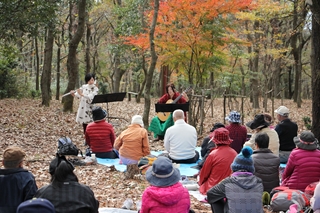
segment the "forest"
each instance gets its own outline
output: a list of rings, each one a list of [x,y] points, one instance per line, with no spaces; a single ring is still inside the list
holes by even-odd
[[[312,99],[312,122],[311,129],[318,139],[320,135],[320,106],[320,2],[316,0],[211,0],[207,1],[195,0],[67,0],[3,0],[0,5],[0,98],[40,98],[43,106],[48,107],[53,99],[59,100],[63,94],[80,87],[84,82],[83,76],[87,73],[96,73],[100,94],[120,92],[131,92],[137,95],[137,102],[144,98],[143,117],[146,127],[149,122],[151,99],[161,96],[167,82],[174,82],[181,91],[191,85],[193,88],[194,114],[190,121],[196,123],[202,122],[196,112],[203,110],[202,99],[224,98],[228,101],[239,98],[249,99],[253,109],[265,108],[276,99],[290,99],[300,108],[304,99]],[[73,111],[73,97],[67,96],[62,99],[64,112]]]

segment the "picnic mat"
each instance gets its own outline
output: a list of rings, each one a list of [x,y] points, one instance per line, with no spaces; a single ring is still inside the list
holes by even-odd
[[[111,166],[114,165],[117,170],[121,172],[127,171],[126,170],[126,165],[119,164],[120,159],[109,159],[95,158],[97,159],[97,163],[107,166]],[[199,170],[192,168],[190,168],[197,165],[197,163],[192,163],[194,164],[178,164],[180,165],[179,167],[180,173],[181,175],[192,176],[198,173],[199,171]],[[157,156],[163,152],[164,151],[151,151],[151,154]],[[196,149],[199,153],[201,148],[201,147],[197,147]]]
[[[137,211],[123,209],[113,208],[99,208],[99,213],[137,213]]]

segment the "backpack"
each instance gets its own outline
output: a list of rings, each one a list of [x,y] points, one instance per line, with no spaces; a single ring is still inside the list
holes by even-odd
[[[138,168],[139,166],[140,172],[141,174],[145,174],[148,169],[153,163],[157,158],[156,156],[152,155],[148,155],[146,156],[141,158],[138,163]]]
[[[276,192],[272,197],[271,202],[271,206],[272,210],[276,212],[281,211],[287,211],[292,204],[297,204],[298,206],[298,211],[302,211],[304,207],[308,206],[309,205],[309,201],[305,194],[301,191],[300,190],[288,189],[284,189],[286,190]]]
[[[80,152],[82,156],[82,151],[75,146],[77,145],[74,145],[69,137],[60,137],[58,141],[58,148],[57,153],[60,155],[73,155],[77,156],[79,152]]]
[[[314,182],[310,184],[306,187],[304,193],[305,191],[306,196],[310,199],[313,197],[314,193],[314,191],[316,187],[319,182],[318,180],[318,182]]]

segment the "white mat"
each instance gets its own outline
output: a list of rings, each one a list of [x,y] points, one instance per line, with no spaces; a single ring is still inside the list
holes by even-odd
[[[137,213],[137,211],[123,209],[113,208],[99,208],[99,213]]]

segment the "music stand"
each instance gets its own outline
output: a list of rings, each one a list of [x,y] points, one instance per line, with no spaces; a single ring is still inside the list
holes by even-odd
[[[108,122],[109,122],[109,118],[117,118],[115,117],[111,117],[109,116],[109,112],[108,103],[111,102],[123,101],[125,96],[126,96],[126,92],[121,92],[123,93],[112,93],[99,95],[95,95],[93,100],[92,103],[92,104],[97,103],[106,103],[107,107],[108,118]]]
[[[155,104],[155,108],[156,112],[172,112],[176,110],[176,109],[180,109],[184,111],[184,112],[189,111],[189,102],[182,104]]]

